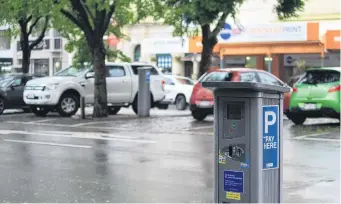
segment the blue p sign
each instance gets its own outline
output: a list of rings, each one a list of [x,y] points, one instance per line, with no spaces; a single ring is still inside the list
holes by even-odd
[[[279,152],[279,108],[276,104],[272,106],[263,106],[263,169],[273,169],[278,168]]]
[[[146,71],[146,82],[149,83],[150,83],[150,71]]]

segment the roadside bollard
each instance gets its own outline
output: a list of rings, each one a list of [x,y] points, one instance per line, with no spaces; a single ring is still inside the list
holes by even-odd
[[[289,87],[268,85],[258,83],[230,82],[203,82],[202,85],[208,88],[214,88],[214,125],[215,129],[214,164],[214,193],[215,203],[278,203],[282,202],[283,171],[283,159],[282,155],[283,147],[283,140],[282,136],[283,132],[283,93],[290,91]]]
[[[138,98],[137,102],[138,112],[138,116],[141,117],[149,117],[150,115],[151,96],[150,89],[150,72],[151,68],[149,67],[142,67],[138,69],[139,83]]]

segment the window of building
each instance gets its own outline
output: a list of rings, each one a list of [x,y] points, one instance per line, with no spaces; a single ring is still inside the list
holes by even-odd
[[[165,73],[172,73],[172,58],[171,54],[157,54],[156,57],[157,66],[162,69],[163,69],[164,74]]]
[[[6,34],[4,30],[3,30],[1,31],[0,32],[0,50],[9,50],[10,48],[11,41],[10,40],[8,36],[6,36]]]
[[[136,45],[134,49],[134,61],[140,61],[141,53],[141,46],[140,45]]]
[[[33,62],[33,69],[35,74],[43,75],[44,76],[48,76],[49,74],[49,59],[34,59],[32,60]]]
[[[55,73],[61,70],[62,68],[62,60],[59,58],[53,58],[53,69],[54,73]]]
[[[54,48],[57,49],[61,49],[62,47],[62,39],[58,38],[56,39],[54,39]]]

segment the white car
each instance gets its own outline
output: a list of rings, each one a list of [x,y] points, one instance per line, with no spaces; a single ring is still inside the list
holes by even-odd
[[[194,81],[189,78],[185,77],[170,75],[165,75],[165,88],[166,96],[162,103],[167,104],[175,104],[177,109],[180,110],[184,110],[187,108],[192,92],[194,85]]]
[[[23,96],[24,102],[31,107],[32,112],[38,116],[45,116],[49,111],[56,110],[61,116],[68,117],[73,115],[78,111],[80,104],[80,99],[83,95],[86,104],[94,104],[94,73],[92,68],[78,69],[71,67],[54,74],[56,76],[33,79],[26,84]],[[116,114],[123,107],[128,107],[131,105],[137,115],[138,73],[138,68],[143,67],[151,67],[150,85],[151,91],[151,107],[158,107],[160,103],[165,97],[164,86],[164,79],[163,75],[159,69],[153,65],[144,63],[106,63],[106,68],[107,76],[106,80],[107,84],[107,94],[109,114]]]

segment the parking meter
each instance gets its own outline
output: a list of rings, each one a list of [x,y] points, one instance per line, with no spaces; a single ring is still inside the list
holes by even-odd
[[[282,137],[283,115],[283,93],[291,91],[288,87],[269,85],[259,83],[229,82],[204,82],[201,84],[205,87],[214,89],[214,95],[215,153],[214,161],[215,165],[214,175],[215,181],[214,187],[215,199],[215,203],[278,203],[282,201],[282,178],[283,174],[282,163],[283,163],[282,154],[283,141]]]
[[[139,81],[138,94],[138,116],[143,117],[149,117],[150,115],[151,102],[150,83],[150,76],[151,68],[149,67],[140,67],[142,68],[138,68]]]

